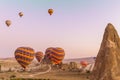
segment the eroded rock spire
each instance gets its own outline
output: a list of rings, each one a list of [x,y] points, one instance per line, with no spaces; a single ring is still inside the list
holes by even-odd
[[[98,54],[96,60],[95,65],[93,69],[92,75],[90,76],[90,80],[120,80],[120,39],[117,32],[114,27],[110,22],[106,27],[105,30],[103,37],[103,38]]]

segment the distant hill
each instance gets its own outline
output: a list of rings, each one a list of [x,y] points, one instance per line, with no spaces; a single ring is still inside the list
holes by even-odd
[[[87,61],[89,63],[93,63],[95,59],[94,58],[96,57],[87,57],[83,58],[78,58],[68,59],[64,59],[63,62],[66,63],[71,62],[75,62],[80,63],[80,61]],[[5,61],[3,60],[7,61],[5,60],[13,61],[16,59],[13,57],[9,57],[7,58],[0,58],[0,60]],[[34,58],[34,60],[35,60],[35,59]]]
[[[80,63],[80,61],[87,61],[89,63],[93,63],[96,57],[87,57],[83,58],[79,58],[69,59],[64,59],[63,62],[66,63],[71,62],[75,62]]]
[[[13,57],[9,57],[5,58],[0,58],[0,60],[15,60],[15,58]]]

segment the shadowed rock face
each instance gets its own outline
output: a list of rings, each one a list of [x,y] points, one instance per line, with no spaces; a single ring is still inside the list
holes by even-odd
[[[104,34],[100,49],[97,56],[94,68],[93,69],[92,75],[90,76],[90,80],[120,80],[120,39],[117,32],[114,27],[111,23],[109,23],[106,28]]]

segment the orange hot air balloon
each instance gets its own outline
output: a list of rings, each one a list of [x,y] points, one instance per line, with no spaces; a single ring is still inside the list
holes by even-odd
[[[23,12],[19,12],[19,16],[22,17],[23,16]]]
[[[5,22],[8,27],[11,25],[11,21],[10,20],[6,20]]]
[[[43,58],[43,53],[40,51],[39,51],[35,53],[35,56],[38,62],[41,62]]]
[[[48,9],[48,13],[51,15],[52,15],[54,11],[52,10],[54,9]]]
[[[60,64],[64,58],[65,54],[64,50],[62,48],[56,47],[57,48],[49,47],[51,48],[47,48],[45,54],[45,58],[49,59],[50,61],[51,62],[53,63],[51,64]]]
[[[83,66],[81,67],[85,67],[89,64],[88,63],[87,61],[82,61],[79,63]]]
[[[25,70],[27,66],[31,63],[34,58],[34,54],[35,52],[33,51],[35,50],[29,47],[18,47],[15,51],[15,57],[18,63],[19,63]]]

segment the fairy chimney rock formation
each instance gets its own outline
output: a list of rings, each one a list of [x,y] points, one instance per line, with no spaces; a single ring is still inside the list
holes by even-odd
[[[95,65],[93,69],[92,75],[90,76],[90,80],[120,80],[120,39],[117,32],[114,27],[111,23],[109,23],[106,28],[104,34],[103,39],[101,44],[100,49],[97,56],[95,63]]]

